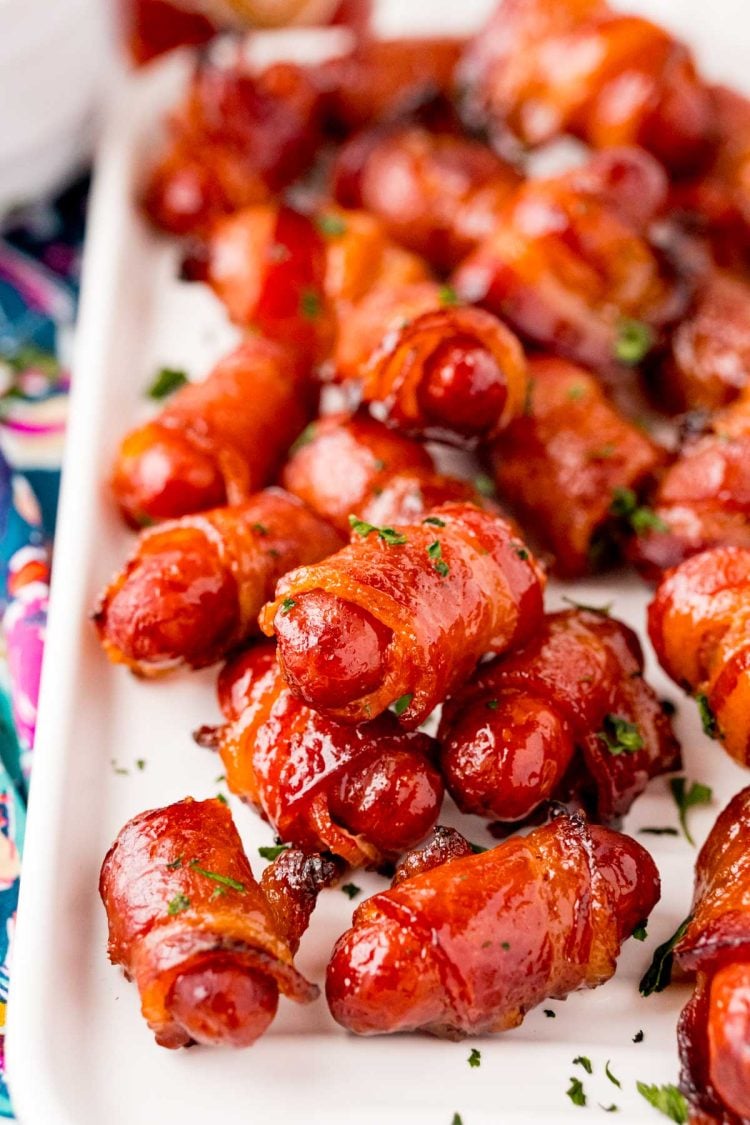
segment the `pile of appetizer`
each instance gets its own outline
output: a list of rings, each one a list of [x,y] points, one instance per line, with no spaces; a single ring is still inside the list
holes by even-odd
[[[218,800],[186,800],[141,814],[124,826],[101,868],[112,958],[138,985],[145,1018],[160,1045],[252,1044],[273,1020],[280,994],[305,1004],[320,992],[294,968],[294,955],[320,892],[361,867],[393,873],[392,886],[361,903],[329,956],[325,995],[334,1020],[359,1035],[421,1030],[452,1038],[516,1027],[531,1007],[611,978],[623,942],[640,928],[659,898],[659,874],[647,850],[616,827],[652,778],[681,767],[670,712],[644,678],[643,653],[633,630],[601,608],[545,612],[546,574],[574,579],[629,564],[656,586],[647,628],[664,670],[696,700],[706,729],[738,763],[750,763],[750,101],[702,79],[686,46],[650,21],[614,12],[601,0],[505,0],[474,40],[358,40],[349,52],[319,64],[249,68],[239,46],[201,54],[146,181],[142,205],[152,224],[183,242],[183,276],[212,288],[243,341],[198,383],[163,371],[158,414],[122,438],[111,477],[115,504],[138,536],[124,566],[101,595],[93,618],[106,656],[143,677],[217,664],[223,725],[201,727],[195,739],[220,755],[229,788],[272,827],[279,853],[256,881],[228,808]],[[680,1021],[681,1089],[667,1088],[675,1116],[735,1125],[750,1121],[750,788],[723,811],[698,859],[694,908],[667,952],[697,983]],[[486,819],[499,843],[486,851],[438,822],[446,792],[462,812]],[[447,445],[460,449],[468,472],[448,476],[439,455]],[[536,175],[554,145],[562,171]],[[645,988],[663,986],[663,963]]]

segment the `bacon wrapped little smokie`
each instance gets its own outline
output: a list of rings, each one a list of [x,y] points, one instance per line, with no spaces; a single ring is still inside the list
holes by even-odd
[[[195,801],[189,798],[166,807],[139,814],[125,825],[105,858],[100,875],[100,891],[109,922],[109,957],[138,985],[142,1012],[160,1047],[176,1048],[194,1043],[247,1047],[263,1034],[275,1016],[280,992],[297,1003],[309,1003],[318,997],[318,988],[303,978],[294,967],[293,956],[309,920],[318,892],[338,875],[334,864],[319,857],[286,852],[256,882],[229,810],[217,800]]]
[[[479,142],[450,134],[436,134],[415,125],[376,129],[357,135],[342,147],[334,168],[334,195],[343,206],[368,210],[382,221],[391,237],[427,259],[439,271],[453,269],[480,239],[492,232],[500,210],[522,179],[516,169]]]
[[[326,992],[333,1019],[357,1034],[368,1035],[418,1030],[454,1039],[517,1027],[527,1011],[547,998],[563,998],[574,989],[598,987],[613,975],[621,944],[647,916],[659,898],[659,876],[648,852],[630,838],[600,826],[588,826],[580,816],[563,816],[523,838],[515,837],[482,854],[457,856],[456,840],[446,840],[447,862],[441,862],[442,847],[433,842],[408,860],[407,876],[357,907],[352,926],[337,942],[327,971]]]
[[[750,582],[750,548],[724,547],[705,551],[688,559],[664,577],[649,608],[648,621],[649,635],[662,667],[685,690],[696,696],[706,733],[721,741],[730,755],[743,765],[750,765]]]
[[[688,436],[677,458],[666,470],[653,497],[653,519],[629,544],[628,555],[647,578],[657,578],[665,570],[678,565],[690,556],[710,548],[724,546],[750,547],[750,394],[746,391],[740,399],[712,416],[709,428],[703,433]]]
[[[681,1087],[695,1112],[720,1125],[744,1125],[750,1118],[749,996],[750,985],[750,787],[737,794],[719,816],[697,859],[694,903],[686,928],[674,948],[675,959],[682,969],[697,974],[696,991],[681,1015],[678,1032],[682,1068]]]
[[[420,842],[435,823],[443,797],[443,782],[435,765],[436,743],[425,734],[403,731],[390,713],[360,727],[342,726],[311,710],[291,694],[276,659],[275,645],[268,642],[240,654],[225,666],[219,680],[219,699],[227,721],[223,727],[201,729],[195,739],[220,751],[229,789],[254,806],[270,824],[280,840],[308,851],[330,851],[354,866],[376,866]]]
[[[597,819],[606,822],[625,814],[652,776],[679,768],[679,746],[657,697],[643,677],[644,657],[636,635],[623,623],[596,612],[575,609],[547,615],[541,628],[517,651],[480,666],[473,679],[444,706],[440,729],[441,767],[449,791],[462,811],[501,821],[525,820],[543,801],[579,795]]]
[[[275,600],[265,607],[260,622],[265,633],[277,635],[280,664],[294,694],[316,710],[340,722],[356,724],[376,717],[393,704],[403,726],[413,729],[468,676],[485,652],[501,653],[531,636],[542,620],[544,576],[539,565],[506,520],[466,503],[436,507],[417,524],[380,528],[361,522],[353,524],[351,544],[320,565],[303,567],[286,575],[277,587]]]
[[[208,280],[237,323],[258,325],[268,335],[306,343],[307,351],[321,356],[330,350],[329,366],[335,379],[361,383],[364,400],[378,403],[393,426],[430,438],[457,435],[467,441],[496,434],[521,407],[527,390],[523,352],[513,333],[488,312],[457,305],[453,292],[429,280],[423,262],[390,241],[380,223],[360,213],[329,209],[312,220],[286,208],[260,207],[246,210],[219,223],[209,243]],[[274,322],[268,310],[279,304],[286,315]],[[280,241],[277,232],[283,225],[286,236]]]
[[[553,178],[526,181],[499,213],[493,230],[458,267],[453,280],[460,300],[478,303],[506,319],[515,330],[532,342],[607,374],[622,363],[633,365],[644,357],[659,333],[685,313],[693,277],[676,269],[648,239],[648,225],[665,201],[666,183],[663,170],[647,154],[635,149],[619,149],[595,155],[586,166]]]
[[[493,444],[489,452],[501,498],[506,497],[554,554],[556,572],[569,577],[581,576],[596,567],[612,553],[616,539],[607,533],[614,529],[618,496],[634,499],[664,460],[663,451],[638,428],[614,410],[594,377],[566,360],[549,357],[535,357],[528,362],[531,390],[528,412],[517,418]]]
[[[670,340],[667,358],[661,366],[653,388],[659,400],[669,408],[679,411],[714,410],[729,404],[750,382],[750,285],[746,280],[723,271],[713,271],[701,287],[694,305],[675,330]]]
[[[713,103],[686,46],[653,22],[613,10],[604,0],[503,0],[469,47],[457,72],[469,120],[515,137],[524,145],[537,145],[568,132],[595,148],[638,144],[652,153],[674,173],[685,173],[701,163],[710,151],[714,125]]]
[[[427,448],[362,413],[353,415],[329,415],[311,424],[283,470],[282,484],[320,516],[348,535],[350,530],[349,516],[354,512],[364,521],[380,525],[390,525],[418,521],[433,507],[450,501],[477,500],[476,491],[468,481],[437,473]]]
[[[312,163],[320,137],[320,96],[310,72],[291,63],[279,63],[255,74],[239,55],[235,56],[228,64],[217,62],[209,52],[200,57],[184,99],[169,117],[167,143],[148,180],[144,194],[144,207],[151,220],[159,227],[175,235],[204,234],[218,216],[266,200],[297,177]]]
[[[241,505],[221,508],[173,521],[142,532],[128,561],[99,599],[94,619],[102,645],[111,661],[125,664],[141,675],[157,675],[184,665],[196,668],[213,663],[258,632],[257,616],[279,578],[292,567],[318,561],[341,547],[342,537],[296,498],[279,489],[267,489]]]
[[[324,116],[328,127],[339,134],[359,129],[368,125],[398,118],[412,113],[425,103],[450,96],[453,88],[453,75],[466,40],[451,37],[432,38],[383,39],[362,37],[352,51],[324,62],[312,71],[315,82],[322,95]]]
[[[252,337],[220,361],[203,382],[186,384],[170,397],[155,418],[129,432],[121,442],[112,474],[112,489],[122,515],[131,526],[138,527],[227,504],[239,504],[270,481],[287,450],[312,415],[316,395],[297,353],[260,337]]]
[[[744,269],[750,260],[750,99],[734,90],[718,86],[710,89],[716,124],[716,142],[711,163],[697,177],[673,184],[670,196],[671,207],[688,226],[690,230],[706,238],[718,263],[729,268]]]

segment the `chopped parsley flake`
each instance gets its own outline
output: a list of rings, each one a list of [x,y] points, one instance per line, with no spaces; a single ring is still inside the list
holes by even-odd
[[[669,717],[673,717],[677,711],[677,706],[672,700],[665,698],[660,700],[660,705],[663,713]]]
[[[605,1106],[601,1103],[597,1103],[602,1110],[607,1113],[619,1112],[619,1107],[613,1103],[608,1106]]]
[[[410,705],[413,699],[413,694],[407,693],[395,700],[392,705],[392,708],[396,716],[400,717],[407,709]]]
[[[257,522],[251,525],[253,530],[261,536],[266,537],[269,533],[268,527],[261,523]]]
[[[148,397],[155,400],[161,400],[171,395],[190,380],[183,370],[164,367],[159,369],[147,391]]]
[[[677,1087],[671,1084],[659,1086],[637,1082],[636,1086],[638,1091],[647,1102],[677,1125],[687,1125],[689,1118],[688,1106],[686,1100]]]
[[[670,826],[666,827],[643,827],[638,830],[640,834],[643,834],[657,836],[678,836],[679,834],[678,830],[673,827]]]
[[[628,318],[623,318],[618,325],[617,334],[614,349],[616,359],[629,366],[639,364],[652,348],[654,343],[654,333],[650,326],[644,322]]]
[[[513,550],[517,557],[523,561],[527,561],[530,557],[529,552],[527,548],[521,545],[517,545],[513,544]]]
[[[449,575],[449,567],[442,558],[442,548],[440,542],[436,540],[428,546],[427,551],[428,556],[434,561],[434,570],[442,577]]]
[[[641,921],[634,929],[631,936],[636,940],[641,941],[645,941],[647,937],[647,921]]]
[[[632,1038],[632,1042],[637,1044],[643,1042],[644,1038],[645,1038],[643,1030],[639,1029],[636,1033]]]
[[[463,1125],[463,1123],[460,1113],[454,1113],[452,1120],[451,1125]]]
[[[575,1077],[571,1076],[570,1081],[570,1086],[566,1092],[571,1101],[574,1105],[584,1107],[587,1103],[586,1095],[581,1080]]]
[[[475,1068],[479,1067],[481,1064],[481,1053],[477,1048],[472,1048],[467,1060],[470,1067]]]
[[[216,793],[216,799],[222,804],[226,806],[228,805],[228,801],[226,796],[222,793]]]
[[[184,855],[180,854],[172,861],[166,864],[167,870],[174,870],[178,869],[182,866]]]
[[[316,435],[317,427],[315,422],[310,422],[296,439],[290,448],[289,454],[294,455],[300,449],[311,442]]]
[[[587,1056],[580,1055],[573,1059],[573,1065],[579,1065],[590,1075],[593,1073],[593,1069],[591,1061]]]
[[[499,707],[499,699],[491,699],[486,702],[487,709],[493,710],[497,710]]]
[[[441,287],[439,293],[440,301],[443,306],[457,306],[460,302],[459,297],[454,287],[446,284]]]
[[[707,696],[703,693],[699,693],[695,695],[695,700],[698,707],[704,733],[710,738],[715,740],[721,737],[721,735],[715,715],[709,704]]]
[[[319,214],[315,220],[315,225],[322,234],[327,237],[338,237],[346,233],[348,228],[346,223],[340,216],[333,214]]]
[[[379,527],[362,520],[354,515],[349,515],[348,520],[353,533],[362,537],[366,537],[373,532],[377,533],[378,538],[385,542],[388,546],[399,546],[404,544],[408,541],[406,536],[389,527]]]
[[[191,869],[209,879],[238,892],[244,893],[246,889],[244,884],[228,876],[207,870],[200,865],[197,860],[192,860],[189,865]]]
[[[591,612],[603,616],[610,617],[613,607],[613,603],[608,603],[602,606],[595,606],[577,601],[567,596],[563,596],[562,600],[574,608],[580,611]]]
[[[674,948],[684,935],[692,920],[692,915],[689,915],[680,925],[672,936],[655,950],[651,965],[640,981],[639,990],[643,996],[648,996],[655,992],[661,992],[668,986],[671,980],[672,967],[674,958],[673,953]]]
[[[610,753],[614,756],[618,756],[624,753],[633,753],[644,748],[644,741],[638,726],[615,714],[606,714],[603,729],[597,733],[596,737],[606,745]]]
[[[282,602],[280,607],[280,611],[283,616],[286,616],[296,604],[296,601],[290,597],[286,597]]]
[[[441,519],[437,517],[433,516],[429,516],[424,518],[422,522],[439,528],[443,528],[446,526],[445,522]]]
[[[361,888],[355,884],[351,883],[348,883],[341,886],[342,892],[346,894],[350,900],[352,900],[361,893]]]
[[[621,1088],[621,1083],[619,1079],[614,1075],[610,1068],[610,1060],[607,1060],[605,1067],[605,1074],[609,1081],[615,1085],[616,1087]]]
[[[271,861],[275,860],[279,855],[287,849],[288,845],[284,844],[279,845],[269,846],[262,846],[258,848],[258,853],[261,858]]]
[[[310,289],[306,289],[302,291],[300,299],[300,311],[303,317],[308,320],[314,320],[320,315],[321,309],[321,298],[317,291]]]
[[[614,488],[610,508],[610,514],[626,521],[637,535],[642,535],[648,531],[669,532],[669,526],[653,509],[639,504],[637,495],[631,488]]]
[[[584,385],[578,384],[574,384],[568,389],[567,396],[568,400],[573,401],[578,401],[585,397],[587,393],[587,389]]]
[[[696,806],[710,804],[713,794],[711,788],[699,782],[693,782],[688,790],[686,779],[682,777],[670,779],[670,790],[677,806],[679,823],[685,836],[689,843],[695,846],[695,842],[689,830],[687,822],[687,814],[690,809]]]
[[[544,1015],[548,1018],[556,1018],[556,1012],[551,1009],[544,1009]]]
[[[143,771],[147,764],[145,759],[141,758],[135,760],[136,767],[139,771]]]
[[[475,476],[473,484],[476,490],[481,496],[488,497],[493,497],[496,493],[495,485],[491,477],[483,472]]]
[[[616,447],[614,443],[609,442],[598,448],[589,452],[589,460],[594,461],[602,461],[611,459],[616,452]]]
[[[167,912],[169,916],[174,916],[186,910],[190,907],[190,899],[182,893],[177,893],[169,902],[167,908]]]

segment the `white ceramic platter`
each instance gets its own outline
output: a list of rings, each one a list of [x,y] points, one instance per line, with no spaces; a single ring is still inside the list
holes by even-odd
[[[147,232],[132,204],[140,174],[153,147],[159,116],[177,95],[187,72],[187,59],[176,57],[129,82],[113,112],[101,147],[86,258],[84,291],[36,759],[14,959],[8,1045],[12,1092],[24,1125],[204,1125],[298,1125],[450,1125],[456,1112],[466,1125],[594,1119],[639,1122],[659,1119],[635,1091],[634,1081],[671,1082],[678,1076],[674,1022],[688,992],[680,985],[644,1001],[636,986],[654,948],[688,912],[695,850],[682,838],[646,837],[663,874],[664,892],[644,942],[628,941],[616,977],[600,990],[550,1004],[555,1020],[536,1009],[517,1031],[479,1041],[481,1067],[468,1068],[469,1046],[413,1036],[358,1041],[333,1024],[323,1001],[303,1009],[284,1001],[269,1033],[250,1052],[157,1049],[139,1014],[137,993],[107,961],[105,918],[97,892],[98,865],[125,819],[148,807],[217,793],[220,764],[191,741],[191,730],[218,717],[214,694],[215,670],[150,684],[137,681],[104,660],[87,617],[98,590],[122,561],[131,541],[115,514],[104,485],[116,441],[146,413],[143,393],[156,367],[168,363],[199,377],[233,340],[220,308],[205,288],[176,281],[176,250]],[[710,73],[741,85],[747,79],[741,47],[750,37],[746,0],[662,0],[631,5],[663,18],[695,44]],[[750,780],[701,734],[695,709],[660,672],[649,652],[649,674],[660,693],[676,701],[687,775],[714,786],[715,806],[695,811],[690,822],[700,843],[726,799]],[[433,0],[384,4],[380,25],[390,33],[476,27],[490,0],[464,0],[459,6]],[[332,942],[349,923],[353,904],[339,891],[325,892],[300,950],[300,968],[321,983]],[[578,600],[614,603],[614,611],[642,632],[648,592],[634,580],[612,578],[575,586]],[[676,811],[664,781],[657,781],[633,808],[625,828],[676,824]],[[258,46],[265,57],[336,50],[336,32],[270,36]],[[258,845],[270,843],[270,831],[233,799],[233,810],[256,870]],[[565,1096],[571,1074],[584,1079],[590,1105],[583,1111]],[[375,875],[355,877],[368,893],[386,884]],[[595,1065],[590,1079],[571,1060],[582,1053]],[[607,1059],[623,1087],[615,1088],[603,1074]],[[607,1117],[597,1104],[620,1106],[618,1117]],[[473,840],[485,840],[479,821],[468,829]],[[554,609],[564,591],[557,587],[548,599]],[[641,1028],[644,1042],[631,1042]]]

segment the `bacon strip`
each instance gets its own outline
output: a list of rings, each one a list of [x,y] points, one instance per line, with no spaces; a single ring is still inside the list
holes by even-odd
[[[285,924],[254,877],[228,809],[217,800],[188,800],[137,815],[122,829],[104,861],[99,884],[109,923],[109,956],[139,988],[143,1015],[161,1047],[176,1048],[194,1042],[248,1046],[265,1030],[275,1014],[279,991],[300,1004],[315,1000],[319,990],[295,971],[292,954],[315,902],[308,889],[299,911],[287,911]],[[332,866],[318,871],[318,890],[336,875]]]
[[[624,815],[652,777],[679,767],[679,746],[656,695],[643,678],[643,654],[635,633],[621,622],[595,612],[575,609],[547,615],[541,628],[520,650],[480,666],[472,681],[444,706],[440,730],[441,764],[448,789],[462,811],[502,821],[525,820],[543,801],[577,795],[602,822]]]
[[[647,852],[630,838],[600,827],[588,827],[580,817],[562,817],[522,838],[514,838],[485,853],[457,858],[399,880],[390,890],[377,894],[357,907],[351,928],[337,942],[327,971],[326,992],[332,1015],[347,1029],[364,1035],[423,1030],[449,1039],[518,1027],[527,1011],[549,997],[562,998],[575,989],[598,986],[613,975],[621,943],[659,900],[659,876]]]
[[[185,664],[195,668],[209,665],[258,632],[257,616],[279,578],[292,567],[319,560],[337,550],[342,541],[338,533],[295,498],[278,489],[267,489],[241,506],[224,508],[170,522],[142,532],[128,562],[100,597],[94,619],[103,647],[112,662],[124,663],[140,675],[157,675]]]

